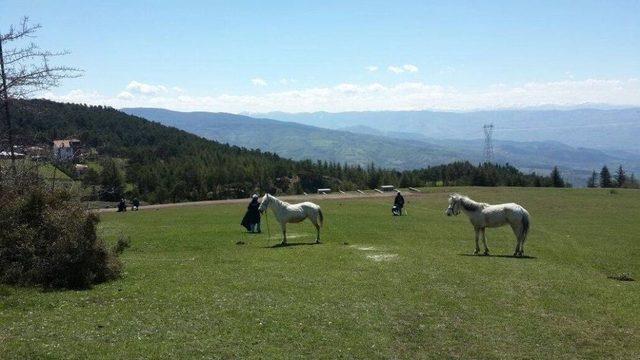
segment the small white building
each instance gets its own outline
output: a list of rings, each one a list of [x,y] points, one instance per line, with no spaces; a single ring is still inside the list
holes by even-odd
[[[318,190],[317,188],[317,193],[320,194],[326,194],[331,193],[331,189],[329,188],[319,188]]]
[[[80,140],[76,139],[65,139],[61,140],[53,140],[53,158],[58,161],[69,161],[74,159],[78,155],[77,153],[80,147]]]
[[[8,151],[0,151],[0,158],[5,159],[10,159],[11,157],[11,153]],[[17,159],[21,159],[25,158],[25,154],[14,151],[14,157]]]
[[[392,185],[382,185],[380,188],[381,191],[385,192],[394,191],[395,189],[396,188]]]

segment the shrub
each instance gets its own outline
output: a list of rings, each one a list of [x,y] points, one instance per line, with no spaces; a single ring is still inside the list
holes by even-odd
[[[66,190],[51,191],[46,189],[43,182],[34,174],[27,171],[10,174],[5,170],[0,178],[0,282],[16,285],[38,285],[48,288],[63,288],[80,289],[89,288],[95,284],[119,277],[121,270],[121,264],[114,253],[108,251],[103,241],[97,236],[96,229],[99,219],[97,215],[86,211],[78,200],[74,199]]]
[[[129,237],[123,234],[121,234],[118,239],[117,242],[112,249],[113,254],[121,254],[126,248],[130,247],[131,241]]]

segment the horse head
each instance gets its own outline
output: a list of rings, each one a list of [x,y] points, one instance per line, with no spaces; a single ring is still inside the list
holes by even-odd
[[[268,193],[264,195],[262,199],[258,209],[260,213],[264,213],[264,211],[266,211],[269,205],[271,198]]]
[[[455,215],[455,216],[459,215],[460,211],[460,206],[461,196],[458,194],[454,193],[449,195],[448,204],[448,206],[445,212],[446,215],[449,216]]]

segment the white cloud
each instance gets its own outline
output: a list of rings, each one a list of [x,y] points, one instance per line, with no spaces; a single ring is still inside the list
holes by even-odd
[[[504,84],[496,84],[475,90],[464,90],[421,82],[404,82],[392,85],[385,85],[378,83],[359,84],[343,83],[328,87],[306,88],[255,95],[241,94],[237,95],[227,94],[196,96],[176,92],[162,93],[156,96],[138,95],[125,90],[114,96],[107,96],[94,91],[75,90],[63,95],[44,93],[43,97],[58,101],[112,106],[116,108],[138,106],[159,107],[187,111],[260,112],[277,111],[298,112],[321,111],[410,110],[432,109],[445,110],[460,110],[512,108],[546,105],[577,105],[587,103],[604,103],[614,105],[629,105],[640,106],[640,79],[602,79],[568,80],[549,82],[532,82],[516,86]]]
[[[405,71],[409,72],[414,73],[419,71],[418,67],[414,65],[410,64],[406,64],[402,67]]]
[[[134,95],[127,91],[121,91],[117,96],[117,98],[125,100],[130,100],[134,98]]]
[[[131,81],[125,89],[131,93],[136,93],[146,95],[157,95],[163,93],[167,93],[168,91],[167,87],[162,85],[154,85],[146,84],[135,81]]]
[[[413,73],[419,72],[419,68],[417,66],[410,64],[406,64],[401,66],[390,65],[387,69],[391,72],[398,74],[406,72]]]
[[[268,85],[268,84],[265,79],[259,78],[252,78],[251,81],[253,85],[263,87]]]
[[[354,84],[345,83],[343,83],[334,87],[333,89],[339,92],[344,93],[355,93],[360,91],[363,89],[359,86]]]
[[[379,67],[374,65],[369,65],[371,66],[367,66],[364,68],[370,72],[374,72],[378,71]]]

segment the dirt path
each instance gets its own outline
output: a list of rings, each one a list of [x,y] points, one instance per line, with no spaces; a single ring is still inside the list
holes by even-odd
[[[330,200],[366,198],[378,198],[391,197],[395,196],[396,192],[374,193],[369,193],[363,194],[352,192],[344,194],[336,193],[325,195],[316,194],[302,195],[289,195],[280,197],[278,198],[289,202],[310,200],[315,199]],[[140,206],[140,210],[149,210],[179,207],[202,206],[226,204],[243,204],[248,203],[251,199],[230,199],[226,200],[220,200],[202,201],[190,202],[172,203]],[[425,195],[427,193],[422,193],[403,191],[403,197],[409,197]],[[98,212],[116,212],[117,208],[113,207],[114,208],[106,208],[94,209]]]

